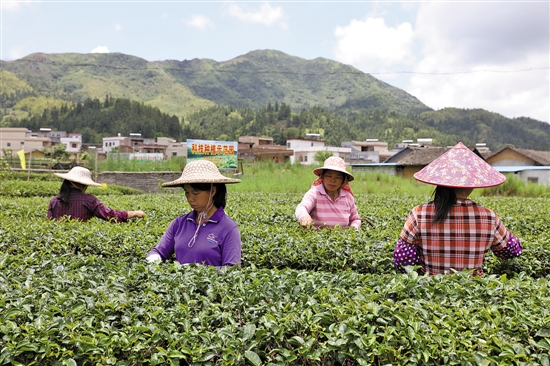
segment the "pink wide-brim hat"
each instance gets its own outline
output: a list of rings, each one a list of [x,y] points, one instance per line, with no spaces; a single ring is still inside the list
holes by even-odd
[[[439,186],[454,188],[484,188],[496,186],[504,183],[506,177],[465,146],[461,141],[459,143],[429,164],[421,170],[414,174],[414,178],[422,182]]]
[[[313,170],[313,173],[318,176],[322,175],[323,170],[331,170],[341,172],[348,176],[348,181],[354,180],[353,175],[346,171],[346,164],[343,159],[339,157],[331,156],[325,160],[323,167],[317,168]]]

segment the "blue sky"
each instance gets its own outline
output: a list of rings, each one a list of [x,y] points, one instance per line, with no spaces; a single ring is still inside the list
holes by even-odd
[[[272,49],[309,60],[321,57],[351,65],[383,81],[406,91],[434,109],[448,107],[485,109],[511,118],[525,116],[550,123],[550,2],[546,0],[532,1],[289,1],[125,1],[1,0],[1,35],[0,58],[8,62],[36,52],[63,53],[119,52],[150,60],[184,60],[208,58],[218,61],[226,61],[255,50]]]

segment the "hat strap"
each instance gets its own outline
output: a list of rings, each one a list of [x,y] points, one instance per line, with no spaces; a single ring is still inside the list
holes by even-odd
[[[71,186],[76,189],[77,189],[82,192],[84,192],[87,187],[86,185],[80,184],[79,183],[80,187],[75,184],[75,182],[71,181],[69,181]]]
[[[191,248],[193,247],[196,241],[196,238],[200,229],[201,225],[206,221],[208,210],[213,207],[212,192],[213,184],[211,183],[210,193],[208,203],[207,202],[207,207],[202,212],[198,213],[197,218],[198,220],[197,227],[193,236],[188,243],[188,247]]]

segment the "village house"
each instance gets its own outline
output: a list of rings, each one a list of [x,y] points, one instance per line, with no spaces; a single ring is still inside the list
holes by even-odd
[[[238,158],[251,161],[266,161],[271,160],[277,163],[282,163],[290,160],[290,158],[293,154],[293,150],[289,150],[283,145],[275,145],[273,142],[273,138],[260,137],[254,136],[242,136],[238,138]]]
[[[66,151],[75,154],[79,152],[82,148],[82,134],[73,133],[69,133],[68,137],[61,137],[60,139],[60,143],[65,145],[66,147]]]
[[[43,156],[44,150],[50,148],[52,144],[51,139],[46,137],[39,137],[26,128],[0,128],[0,156],[14,156],[19,150],[24,150],[25,154],[31,154],[34,156]]]
[[[406,178],[413,178],[414,174],[436,159],[451,148],[453,146],[441,147],[432,145],[432,139],[418,139],[416,144],[410,140],[405,140],[399,145],[396,153],[380,163],[362,164],[352,164],[352,172],[378,172]],[[479,144],[471,150],[485,159],[491,154],[490,150],[485,147],[485,144]]]
[[[518,148],[511,146],[507,146],[486,158],[487,162],[503,173],[513,173],[526,182],[530,182],[543,185],[550,185],[550,151],[541,151],[528,149]]]
[[[121,136],[119,133],[118,136],[103,138],[102,153],[106,155],[112,152],[115,152],[122,158],[141,160],[164,160],[165,153],[167,146],[165,145],[160,145],[152,138],[143,138],[140,133],[130,133],[129,136]]]
[[[325,141],[320,139],[320,135],[316,134],[307,134],[305,139],[298,138],[292,139],[287,139],[287,149],[294,151],[291,157],[290,155],[290,162],[293,164],[298,162],[303,165],[310,165],[315,163],[315,154],[319,151],[330,153],[334,156],[340,157],[348,162],[351,152],[351,148],[347,147],[339,147],[325,146]]]
[[[368,139],[365,141],[346,141],[341,143],[342,147],[349,148],[351,149],[349,162],[353,164],[368,163],[381,163],[396,153],[393,151],[388,151],[388,142],[381,142],[376,139]]]
[[[164,154],[165,154],[165,159],[170,159],[174,157],[187,157],[187,142],[178,142],[172,138],[164,137],[157,137],[157,145],[162,146],[166,146]]]
[[[63,142],[60,140],[67,137],[68,136],[66,132],[67,131],[52,131],[51,128],[40,128],[39,132],[37,132],[35,136],[45,138],[49,138],[51,141],[52,146]]]

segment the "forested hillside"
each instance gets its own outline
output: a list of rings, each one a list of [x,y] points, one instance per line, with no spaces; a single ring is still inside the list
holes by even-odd
[[[469,144],[484,142],[494,151],[508,144],[530,149],[550,150],[550,124],[527,118],[510,119],[481,109],[469,110],[450,108],[434,111],[412,96],[350,66],[324,59],[307,60],[270,50],[253,51],[225,62],[202,59],[149,62],[141,58],[117,53],[103,54],[33,54],[19,60],[7,62],[0,61],[2,84],[0,92],[0,107],[4,116],[0,126],[20,126],[35,130],[45,127],[83,134],[84,143],[98,143],[106,135],[140,133],[145,137],[167,136],[180,140],[191,138],[200,139],[237,140],[238,136],[251,135],[273,137],[276,143],[284,144],[287,138],[303,137],[307,133],[320,133],[329,145],[338,146],[344,141],[374,138],[388,142],[390,146],[405,139],[432,138],[435,145],[453,145],[460,141]]]
[[[36,131],[44,127],[71,133],[82,133],[84,143],[101,143],[103,137],[115,136],[119,133],[126,136],[130,133],[141,133],[144,138],[151,138],[162,136],[170,136],[176,138],[183,138],[180,119],[176,115],[171,116],[162,112],[158,108],[145,105],[141,103],[127,99],[106,97],[103,102],[97,99],[89,99],[82,103],[71,105],[64,104],[59,108],[55,106],[29,118],[19,119],[10,118],[3,124],[10,127],[24,127]]]
[[[184,117],[191,113],[213,105],[231,105],[237,107],[261,108],[271,101],[283,102],[296,112],[318,106],[331,110],[338,108],[345,110],[347,105],[357,111],[381,110],[407,114],[415,114],[431,109],[411,95],[381,81],[350,66],[326,59],[307,60],[271,50],[253,51],[225,62],[203,59],[177,61],[173,60],[149,62],[140,58],[119,53],[99,54],[32,54],[21,59],[8,62],[0,62],[2,77],[4,84],[0,96],[3,108],[10,108],[28,96],[41,96],[75,102],[83,102],[87,99],[102,99],[107,94],[114,98],[124,98],[155,106],[167,113]]]
[[[238,137],[248,135],[273,137],[276,144],[286,144],[286,139],[304,137],[306,133],[320,133],[328,145],[340,146],[342,141],[358,141],[373,138],[388,142],[390,147],[405,139],[432,138],[435,145],[444,146],[453,145],[460,141],[470,145],[483,141],[494,151],[510,144],[520,147],[538,150],[550,150],[550,125],[529,119],[511,120],[496,114],[480,110],[445,109],[437,112],[426,112],[416,116],[408,116],[392,112],[373,111],[354,114],[346,117],[319,107],[309,108],[295,114],[285,102],[269,104],[256,110],[251,108],[236,108],[232,106],[214,106],[189,115],[185,120],[163,113],[157,108],[126,99],[106,97],[103,101],[90,99],[72,106],[65,105],[49,108],[29,118],[4,120],[4,125],[14,127],[26,127],[36,131],[43,127],[81,133],[85,143],[101,143],[102,137],[133,133],[140,133],[147,138],[165,136],[184,141],[189,138],[237,141]]]

